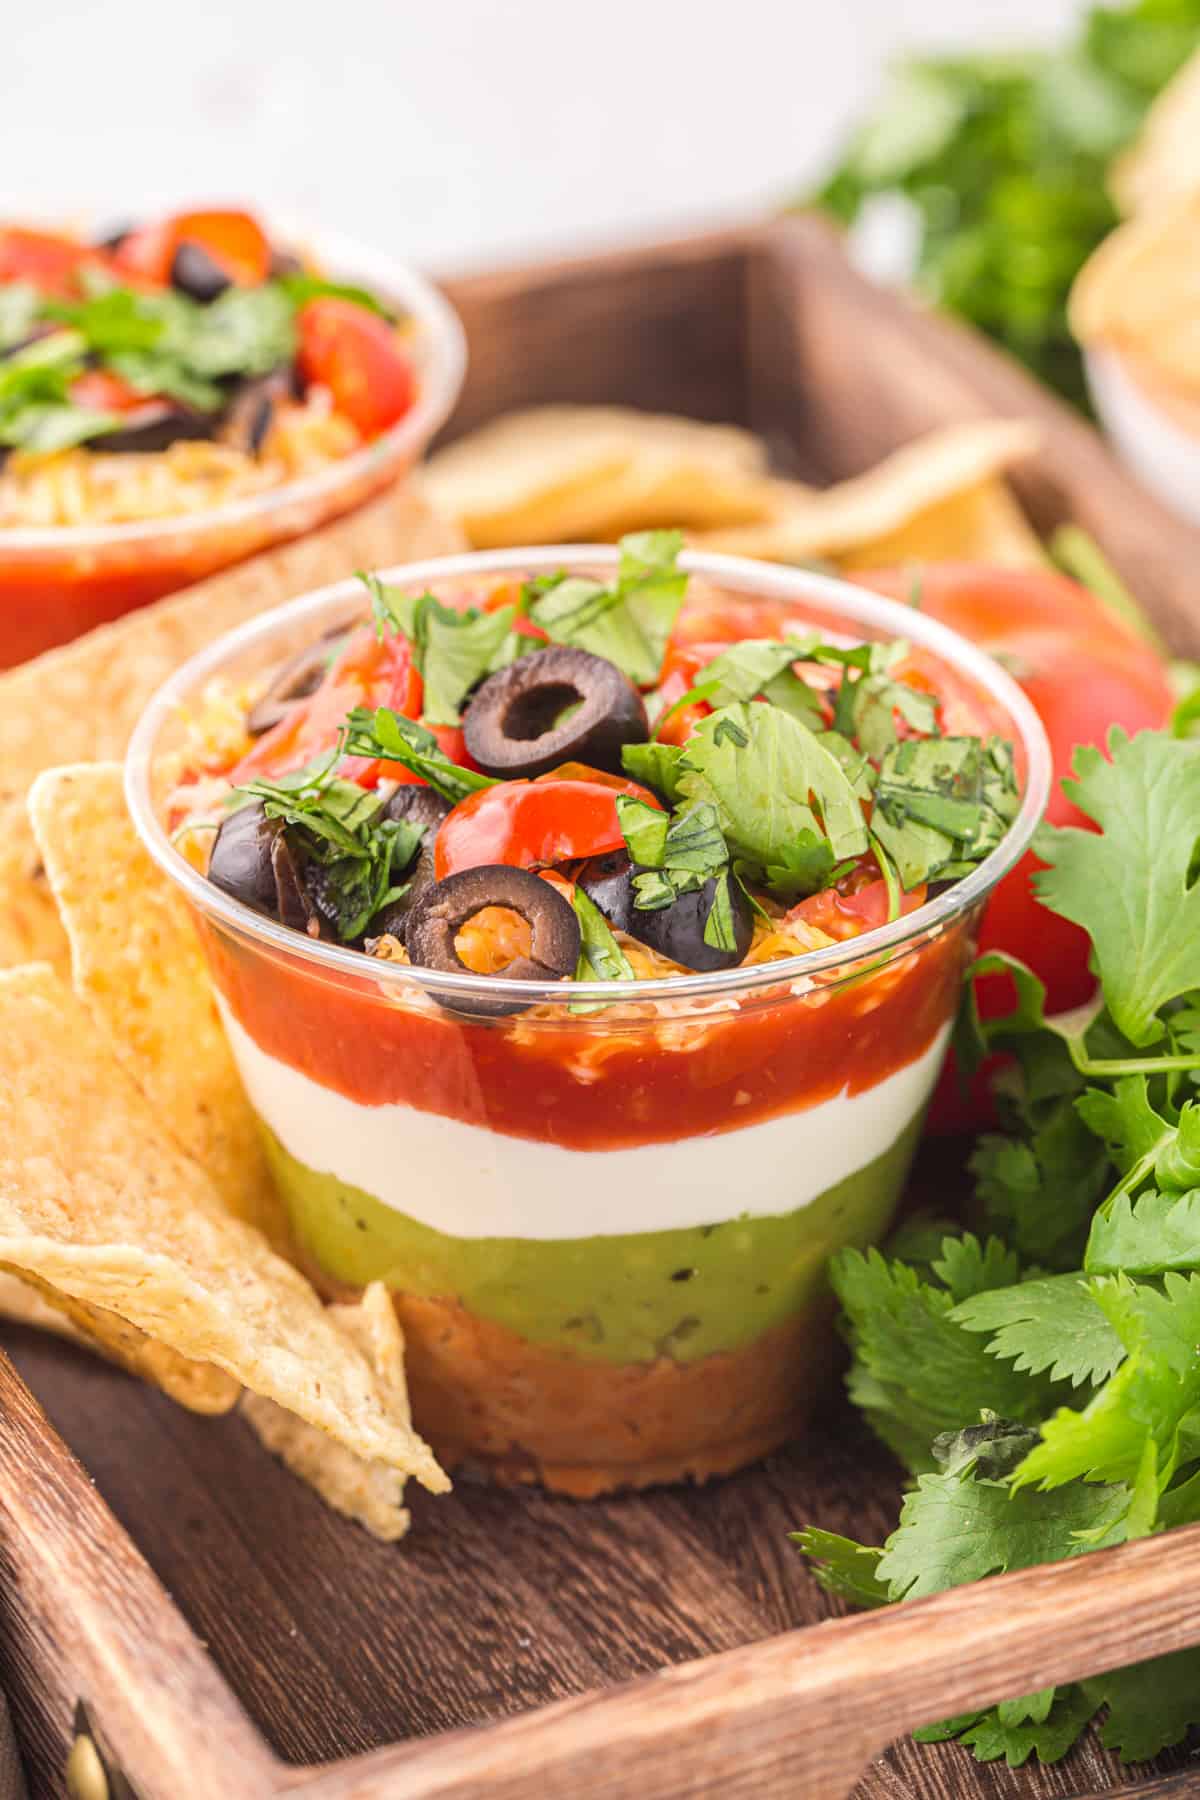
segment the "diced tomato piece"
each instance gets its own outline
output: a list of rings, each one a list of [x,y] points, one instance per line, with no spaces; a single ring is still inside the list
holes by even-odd
[[[70,389],[71,400],[77,405],[102,411],[122,413],[143,408],[152,397],[116,375],[104,370],[87,370],[72,383]]]
[[[619,782],[607,777],[593,778],[589,770],[589,779],[546,779],[505,782],[473,794],[454,807],[439,828],[435,848],[435,871],[438,879],[462,869],[501,863],[532,870],[617,849],[624,842],[617,815],[616,798],[620,791],[662,809],[655,796],[635,782]]]
[[[868,881],[850,891],[828,889],[807,898],[791,909],[787,916],[789,921],[803,921],[839,941],[849,940],[884,925],[888,921],[889,899],[887,887],[882,878]],[[901,896],[901,913],[906,915],[925,903],[926,890],[923,884]]]
[[[105,255],[94,247],[65,236],[18,227],[0,227],[0,283],[29,282],[45,295],[60,299],[78,298],[79,292],[79,271],[85,266],[103,267],[106,263]]]
[[[172,262],[179,245],[186,241],[199,245],[236,285],[255,285],[265,280],[270,272],[271,244],[261,226],[249,213],[238,210],[213,210],[176,214],[163,221],[131,231],[113,253],[113,262],[124,273],[162,286],[170,283]]]
[[[370,626],[356,630],[313,696],[296,704],[283,720],[261,738],[230,774],[234,786],[256,778],[272,779],[305,765],[333,745],[348,714],[355,706],[387,707],[409,718],[419,718],[423,689],[420,675],[413,666],[408,640],[397,634],[387,634],[381,641]],[[378,759],[346,757],[338,771],[342,777],[372,788],[384,777],[406,782],[416,780],[407,770]]]
[[[350,420],[365,438],[373,438],[404,417],[416,400],[417,386],[413,363],[397,343],[395,330],[387,321],[356,303],[335,297],[321,297],[308,302],[297,315],[299,369],[305,381],[328,388],[338,411]]]

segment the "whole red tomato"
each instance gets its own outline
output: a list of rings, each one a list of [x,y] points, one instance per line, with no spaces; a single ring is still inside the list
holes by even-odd
[[[858,578],[866,586],[895,599],[915,599],[920,610],[996,656],[1024,689],[1043,722],[1052,750],[1054,780],[1046,817],[1054,824],[1091,825],[1061,790],[1078,745],[1103,745],[1113,724],[1131,733],[1165,725],[1174,701],[1159,654],[1088,590],[1066,577],[1047,571],[999,570],[974,565],[932,564],[913,569],[871,572]],[[1046,984],[1049,1010],[1059,1011],[1084,1002],[1092,991],[1086,933],[1044,908],[1034,897],[1030,878],[1041,862],[1029,852],[997,887],[986,909],[980,936],[980,951],[1002,949],[1026,962]],[[955,1078],[944,1078],[931,1117],[935,1129],[963,1129],[988,1116],[982,1090],[964,1104]],[[984,1017],[1004,1013],[1012,1004],[1011,985],[1004,977],[980,982],[979,1002]]]

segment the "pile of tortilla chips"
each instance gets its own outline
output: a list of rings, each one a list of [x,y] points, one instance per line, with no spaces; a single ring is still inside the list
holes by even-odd
[[[748,431],[622,409],[550,406],[507,415],[436,454],[424,473],[425,492],[436,509],[457,521],[476,548],[548,542],[613,541],[629,530],[681,526],[696,546],[793,563],[823,562],[848,571],[918,558],[971,559],[1007,566],[1036,566],[1044,561],[1040,545],[1001,477],[1037,447],[1037,431],[1024,420],[982,419],[945,427],[902,448],[862,475],[820,490],[770,475],[765,446]]]
[[[8,793],[0,805],[0,919],[0,1045],[0,1312],[87,1343],[197,1412],[222,1413],[237,1405],[265,1444],[333,1506],[389,1540],[407,1529],[403,1484],[410,1474],[436,1492],[449,1482],[410,1423],[400,1331],[385,1290],[370,1287],[356,1306],[328,1306],[281,1253],[282,1229],[254,1123],[219,1023],[202,955],[185,906],[142,849],[125,808],[119,763],[77,759],[117,756],[148,697],[180,660],[237,623],[309,586],[337,579],[358,563],[386,563],[458,548],[462,539],[411,501],[391,496],[352,519],[0,677],[0,773]]]

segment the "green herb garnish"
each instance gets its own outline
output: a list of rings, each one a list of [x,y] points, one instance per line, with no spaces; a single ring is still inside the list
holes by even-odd
[[[886,1253],[842,1251],[831,1267],[852,1347],[851,1397],[916,1478],[896,1530],[880,1550],[814,1532],[797,1535],[827,1587],[866,1605],[932,1593],[999,1571],[1065,1558],[1200,1519],[1200,1032],[1200,959],[1196,954],[1194,855],[1200,836],[1200,745],[1151,732],[1130,740],[1114,731],[1109,752],[1078,750],[1070,795],[1099,830],[1044,828],[1036,845],[1048,866],[1039,883],[1045,905],[1089,930],[1102,991],[1093,1005],[1057,1019],[1046,1018],[1044,988],[1027,968],[993,954],[976,971],[1011,976],[1018,1002],[1006,1017],[981,1023],[969,1003],[956,1044],[968,1074],[984,1054],[1004,1049],[1013,1061],[996,1087],[1009,1132],[984,1136],[974,1154],[976,1231],[909,1224]],[[1108,1710],[1100,1736],[1125,1758],[1145,1758],[1178,1741],[1200,1718],[1200,1651],[1187,1651],[931,1726],[922,1738],[958,1737],[982,1759],[1062,1756],[1096,1712]],[[958,786],[933,783],[919,807],[947,837],[961,826]],[[923,749],[941,753],[956,740],[931,740]]]
[[[671,631],[684,596],[688,576],[676,567],[683,536],[671,530],[632,534],[621,539],[619,573],[611,586],[587,577],[563,574],[539,578],[527,584],[530,615],[554,642],[576,645],[616,664],[636,686],[649,686],[657,680]]]
[[[311,883],[315,904],[345,943],[358,938],[381,908],[402,897],[408,885],[399,879],[415,857],[426,828],[384,816],[387,796],[335,778],[335,759],[327,756],[277,782],[257,780],[235,790],[230,800],[240,804],[259,799],[268,818],[281,821],[307,865],[316,865],[320,875]]]
[[[387,708],[356,707],[348,716],[336,756],[356,756],[398,763],[419,777],[452,805],[483,788],[498,785],[493,779],[454,763],[444,754],[434,734],[422,725]]]
[[[371,595],[376,631],[397,630],[407,637],[424,684],[423,716],[432,724],[457,725],[465,700],[479,681],[537,645],[535,641],[513,631],[517,608],[510,604],[490,612],[472,606],[459,611],[444,604],[428,591],[416,597],[382,583],[374,575],[360,575]]]

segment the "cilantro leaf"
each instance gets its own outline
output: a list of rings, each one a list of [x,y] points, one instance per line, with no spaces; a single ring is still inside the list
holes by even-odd
[[[493,779],[453,763],[442,750],[434,734],[423,726],[387,708],[356,707],[348,716],[338,754],[394,761],[417,775],[452,805],[483,788],[498,785]]]
[[[30,335],[38,318],[42,303],[41,295],[31,282],[12,281],[0,286],[0,350],[7,350],[19,344]]]
[[[234,791],[233,800],[259,799],[268,818],[283,822],[291,848],[298,849],[311,872],[306,883],[317,910],[334,928],[343,942],[360,937],[375,914],[406,891],[398,881],[418,853],[425,827],[385,817],[386,796],[331,777],[332,759],[328,757],[276,783],[261,779]]]
[[[614,663],[635,685],[650,686],[657,679],[670,635],[686,589],[687,575],[676,567],[683,534],[671,530],[632,534],[622,539],[617,581],[611,586],[585,576],[552,576],[529,584],[531,616],[553,641],[577,645]]]
[[[817,729],[823,721],[818,694],[794,672],[793,664],[807,653],[802,639],[746,639],[723,650],[697,671],[693,687],[671,706],[670,713],[704,698],[715,710],[737,702],[747,702],[760,696]]]
[[[1108,1007],[1119,1029],[1136,1046],[1150,1045],[1163,1035],[1158,1013],[1170,1001],[1200,986],[1200,886],[1192,880],[1200,827],[1200,743],[1145,731],[1131,740],[1114,727],[1109,739],[1109,759],[1094,747],[1076,750],[1074,781],[1064,782],[1064,791],[1100,829],[1097,833],[1073,827],[1042,827],[1037,840],[1038,852],[1049,866],[1034,877],[1036,892],[1047,906],[1088,931]]]
[[[637,781],[652,788],[673,804],[679,799],[678,784],[683,747],[651,741],[646,743],[631,743],[622,746],[621,757],[624,771]]]
[[[877,1570],[882,1550],[865,1546],[839,1535],[810,1527],[788,1534],[789,1538],[813,1564],[813,1575],[825,1591],[858,1606],[872,1608],[887,1604],[890,1599],[889,1589],[878,1579]]]
[[[996,1237],[989,1237],[984,1244],[970,1232],[960,1235],[949,1233],[944,1237],[939,1253],[931,1262],[932,1273],[943,1283],[956,1304],[988,1290],[1007,1288],[1019,1280],[1019,1258]]]
[[[1043,1764],[1052,1764],[1065,1757],[1097,1708],[1084,1687],[1073,1685],[1058,1691],[1046,1716],[1015,1722],[1005,1718],[1005,1706],[990,1710],[956,1734],[961,1743],[970,1748],[979,1762],[987,1762],[1003,1758],[1009,1767],[1021,1767],[1034,1753]]]
[[[1077,1483],[1049,1492],[972,1475],[969,1469],[952,1473],[922,1475],[904,1500],[899,1527],[888,1540],[878,1565],[878,1578],[887,1584],[893,1599],[917,1598],[993,1574],[1077,1556],[1116,1537],[1129,1500],[1124,1487]]]
[[[634,970],[603,915],[583,888],[576,884],[571,901],[580,927],[581,947],[575,974],[576,981],[621,981],[633,978]],[[569,1010],[574,1013],[588,1013],[602,1008],[605,1002],[577,1002],[571,1003]]]
[[[836,862],[865,853],[869,843],[861,806],[841,766],[804,724],[776,706],[754,702],[726,706],[701,721],[685,744],[678,768],[678,787],[683,796],[713,804],[731,853],[765,876],[768,885],[791,892],[812,892],[823,883]]]
[[[1177,1135],[1175,1127],[1162,1118],[1149,1103],[1146,1075],[1132,1075],[1116,1079],[1110,1092],[1089,1086],[1075,1103],[1077,1113],[1091,1132],[1103,1141],[1113,1162],[1122,1173],[1127,1173],[1143,1162],[1152,1164],[1159,1151],[1172,1147]]]
[[[834,721],[835,729],[854,740],[871,759],[881,759],[899,740],[894,720],[897,713],[915,731],[926,737],[937,734],[937,697],[894,679],[889,671],[907,651],[908,645],[900,641],[891,643],[876,643],[861,647],[867,654],[853,660],[838,656],[847,666],[837,696]],[[836,653],[824,646],[825,660],[832,660]],[[850,670],[855,665],[862,671],[852,680]]]
[[[844,1311],[854,1357],[847,1383],[852,1398],[876,1431],[912,1470],[931,1467],[930,1444],[939,1433],[956,1431],[985,1411],[1022,1423],[1036,1423],[1051,1402],[1056,1389],[1044,1378],[1020,1373],[988,1353],[986,1345],[956,1320],[953,1294],[924,1280],[906,1264],[885,1259],[878,1251],[845,1250],[831,1263],[831,1280]]]
[[[1125,1193],[1095,1216],[1086,1248],[1085,1267],[1091,1274],[1157,1275],[1169,1270],[1200,1271],[1200,1187],[1183,1194],[1146,1191],[1135,1200]]]
[[[1020,802],[1009,747],[997,739],[913,737],[893,744],[883,756],[875,786],[875,809],[871,826],[898,867],[904,888],[911,889],[942,874],[957,874],[995,849],[1015,817]]]
[[[423,717],[431,724],[455,725],[460,722],[462,704],[479,681],[536,646],[535,641],[521,638],[512,629],[518,608],[511,604],[490,612],[471,606],[460,610],[446,605],[428,591],[416,596],[382,582],[376,574],[358,573],[371,597],[372,613],[378,636],[395,630],[408,639],[424,685]]]
[[[1161,1291],[1123,1276],[1096,1278],[1089,1290],[1127,1351],[1125,1359],[1080,1413],[1062,1408],[1043,1424],[1043,1439],[1016,1474],[1019,1484],[1041,1483],[1044,1489],[1055,1489],[1077,1478],[1138,1483],[1148,1469],[1161,1492],[1177,1465],[1180,1426],[1187,1413],[1200,1403],[1200,1360],[1195,1351],[1200,1339],[1200,1277],[1166,1273]]]
[[[1194,1647],[1101,1675],[1080,1684],[1091,1712],[1104,1707],[1109,1713],[1100,1732],[1101,1742],[1127,1762],[1145,1761],[1184,1739],[1190,1727],[1200,1722],[1200,1648]]]
[[[1093,1295],[1087,1278],[1078,1272],[1026,1281],[962,1299],[951,1316],[967,1331],[988,1334],[988,1354],[1011,1361],[1016,1371],[1036,1375],[1047,1373],[1053,1381],[1069,1381],[1074,1385],[1103,1382],[1112,1374],[1126,1353],[1121,1340]]]

